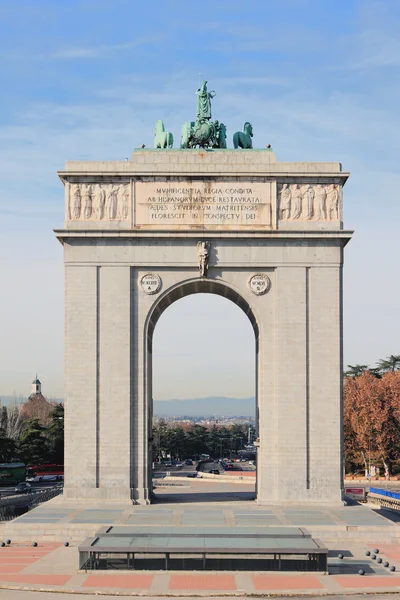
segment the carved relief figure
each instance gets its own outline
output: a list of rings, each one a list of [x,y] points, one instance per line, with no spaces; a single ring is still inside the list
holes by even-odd
[[[116,219],[118,203],[118,186],[111,184],[110,188],[109,189],[107,203],[108,217],[111,221]]]
[[[121,219],[125,221],[128,217],[129,213],[130,188],[130,184],[129,183],[121,187],[122,191],[121,212]]]
[[[303,196],[300,184],[295,184],[292,194],[291,220],[292,219],[296,220],[300,218],[302,211],[302,204]]]
[[[327,195],[326,193],[325,186],[321,185],[317,185],[315,188],[315,196],[314,215],[317,220],[326,220],[326,199]]]
[[[210,243],[207,241],[199,241],[197,245],[197,252],[199,264],[199,273],[201,277],[207,276],[208,267],[210,250]]]
[[[83,199],[83,215],[84,219],[89,219],[92,215],[92,187],[91,185],[87,185],[84,190]]]
[[[280,195],[280,211],[279,218],[282,220],[286,220],[290,218],[292,192],[291,191],[288,184],[284,183],[282,187]]]
[[[87,184],[70,184],[70,195],[67,208],[67,218],[77,220],[89,220],[94,219],[101,220],[105,219],[114,220],[118,219],[127,220],[129,216],[130,208],[130,183],[112,184],[89,183]]]
[[[106,193],[103,186],[99,184],[98,187],[99,190],[98,195],[98,211],[99,219],[101,220],[104,218],[105,212],[106,197]]]
[[[306,191],[305,196],[304,217],[305,219],[309,220],[312,218],[313,214],[313,208],[315,193],[313,188],[310,184]]]
[[[340,216],[340,190],[338,184],[332,184],[328,190],[327,199],[327,216],[329,220],[339,220]]]
[[[298,220],[335,221],[340,219],[341,205],[341,186],[338,184],[318,184],[314,185],[308,184],[289,184],[286,183],[278,185],[279,211],[279,220]]]
[[[81,193],[80,188],[78,184],[75,185],[72,215],[73,220],[74,219],[79,219],[79,218],[81,214]]]

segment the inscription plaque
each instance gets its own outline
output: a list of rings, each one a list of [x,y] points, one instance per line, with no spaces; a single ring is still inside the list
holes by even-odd
[[[269,291],[271,284],[270,278],[264,273],[257,273],[250,277],[248,283],[249,288],[254,294],[259,295],[265,294]]]
[[[135,225],[156,228],[185,228],[194,226],[221,229],[249,228],[260,227],[271,228],[271,182],[240,182],[198,181],[141,182],[136,182],[135,189],[136,218]]]
[[[142,290],[147,294],[154,294],[158,292],[161,288],[161,278],[156,274],[152,273],[148,273],[143,276],[140,281],[140,285]]]

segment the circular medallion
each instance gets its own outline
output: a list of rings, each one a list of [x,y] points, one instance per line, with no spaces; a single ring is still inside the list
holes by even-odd
[[[140,281],[140,285],[143,291],[147,294],[154,294],[158,292],[161,288],[162,281],[159,275],[152,273],[147,273],[142,277]]]
[[[249,278],[248,283],[249,288],[254,294],[258,295],[262,295],[268,292],[271,286],[271,281],[269,277],[264,273],[256,273]]]

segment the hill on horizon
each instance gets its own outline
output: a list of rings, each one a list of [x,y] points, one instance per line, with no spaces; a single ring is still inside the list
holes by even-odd
[[[254,417],[256,410],[254,397],[244,398],[216,397],[207,397],[202,398],[179,400],[175,399],[162,401],[156,400],[153,401],[153,415],[159,417],[170,417],[174,416],[181,417],[186,416],[190,417],[207,416],[224,416],[231,417],[235,416]],[[6,406],[16,400],[15,396],[0,396],[0,405]],[[19,404],[27,401],[28,398],[20,397],[16,399]],[[55,399],[51,398],[50,401],[64,402],[64,399]]]
[[[201,398],[185,400],[166,400],[162,401],[156,400],[153,401],[153,410],[154,416],[162,417],[171,416],[186,416],[190,417],[205,416],[237,416],[254,417],[256,410],[254,397],[246,398],[212,397]]]

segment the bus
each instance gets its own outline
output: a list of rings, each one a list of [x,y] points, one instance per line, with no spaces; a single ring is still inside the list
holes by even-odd
[[[16,462],[14,463],[0,463],[0,486],[12,486],[21,482],[25,481],[27,470],[25,464],[21,462]]]
[[[29,465],[27,468],[27,475],[26,479],[29,481],[38,480],[59,480],[64,479],[64,465],[48,464],[44,464],[42,465]]]

